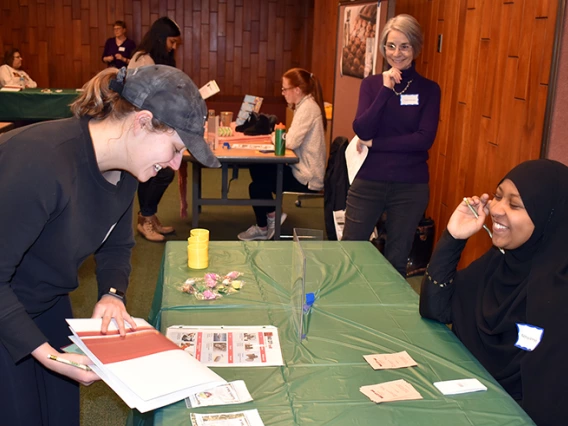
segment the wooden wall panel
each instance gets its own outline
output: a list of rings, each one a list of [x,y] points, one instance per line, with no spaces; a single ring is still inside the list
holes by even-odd
[[[177,22],[182,31],[183,43],[176,54],[178,64],[199,86],[214,78],[221,88],[220,97],[240,99],[245,92],[271,99],[281,99],[281,75],[293,66],[311,67],[314,0],[137,0],[0,0],[0,45],[2,53],[12,47],[20,48],[24,61],[24,68],[38,83],[39,87],[68,88],[79,87],[104,67],[101,58],[105,40],[112,35],[112,25],[119,18],[127,23],[129,37],[138,43],[153,21],[162,16],[169,16]]]
[[[416,17],[423,27],[426,35],[423,53],[417,60],[417,68],[424,75],[440,84],[442,92],[441,116],[437,139],[430,152],[431,198],[428,213],[437,222],[437,239],[444,229],[450,215],[463,197],[486,192],[491,193],[504,174],[517,164],[525,160],[538,158],[542,142],[555,30],[558,1],[510,0],[396,0],[396,13],[408,13]],[[473,237],[462,257],[462,265],[468,264],[490,247],[490,241],[483,232]],[[437,34],[443,34],[443,48],[441,53],[436,51]]]

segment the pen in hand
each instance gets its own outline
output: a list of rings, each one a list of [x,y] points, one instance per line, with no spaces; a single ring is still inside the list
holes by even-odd
[[[92,371],[90,367],[89,366],[71,361],[64,358],[61,358],[54,355],[49,354],[48,357],[49,359],[81,369],[85,371]]]
[[[474,208],[469,202],[466,196],[463,199],[466,204],[469,208],[477,220],[478,217],[479,219],[479,216],[477,212]],[[491,239],[492,237],[492,233],[489,229],[484,223],[483,225],[483,227],[487,232]],[[503,249],[501,248],[498,249],[504,254],[505,253]]]

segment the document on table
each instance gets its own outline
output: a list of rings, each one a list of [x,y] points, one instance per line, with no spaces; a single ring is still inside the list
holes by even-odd
[[[414,400],[423,399],[419,392],[409,383],[402,379],[378,384],[360,387],[360,391],[375,403],[380,403],[407,400]]]
[[[223,367],[229,367],[240,366],[244,367],[267,366],[279,366],[284,365],[278,335],[278,329],[273,326],[185,326],[179,325],[167,327],[166,335],[170,340],[193,356],[202,363],[208,366]]]
[[[235,143],[231,145],[231,148],[238,149],[255,150],[270,151],[274,151],[275,149],[274,145],[270,144],[263,144],[243,143]]]
[[[195,408],[199,407],[236,404],[252,401],[252,398],[243,380],[238,380],[201,392],[197,393],[185,399],[187,408]]]
[[[447,395],[461,394],[465,393],[482,391],[486,391],[487,387],[482,384],[478,379],[461,379],[457,380],[454,380],[438,382],[435,382],[434,385],[442,394]]]
[[[227,383],[226,381],[173,343],[142,319],[136,318],[136,330],[128,329],[125,337],[120,337],[116,324],[113,319],[106,335],[100,333],[102,319],[66,319],[73,334],[69,339],[95,363],[91,367],[125,402],[131,408],[136,408],[141,412],[152,410],[184,399],[196,393]]]
[[[264,424],[258,412],[255,408],[254,410],[249,410],[237,412],[225,413],[205,414],[191,413],[191,418],[192,426],[263,426]]]
[[[416,366],[418,365],[406,351],[396,353],[388,354],[380,354],[364,355],[365,360],[371,365],[373,369],[377,370],[386,369],[395,369]]]

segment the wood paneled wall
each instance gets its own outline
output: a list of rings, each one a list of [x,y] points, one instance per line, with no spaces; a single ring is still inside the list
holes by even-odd
[[[525,160],[538,158],[541,148],[555,31],[558,0],[457,0],[453,1],[433,0],[396,0],[396,13],[409,13],[417,18],[425,30],[425,49],[417,61],[417,69],[424,75],[440,84],[442,92],[441,116],[437,139],[430,152],[431,198],[428,210],[437,223],[437,238],[441,234],[451,214],[463,197],[486,192],[491,194],[502,177],[514,166]],[[480,255],[491,245],[486,233],[481,232],[472,238],[462,258],[462,265],[468,264]],[[442,51],[437,53],[437,41],[439,33],[443,35]]]
[[[313,48],[311,67],[311,71],[319,78],[322,85],[324,100],[331,103],[333,100],[333,93],[334,83],[337,34],[338,1],[322,0],[315,0],[315,17],[313,39]]]
[[[232,95],[240,97],[245,93],[268,97],[281,97],[281,75],[294,65],[307,68],[311,65],[314,0],[0,0],[0,44],[3,52],[12,47],[20,48],[24,60],[23,67],[41,87],[78,88],[104,67],[101,56],[106,39],[113,36],[112,27],[115,20],[124,20],[128,28],[128,36],[138,43],[153,21],[162,16],[168,16],[176,21],[181,28],[183,43],[175,54],[179,65],[199,86],[214,78],[221,88],[222,96]]]

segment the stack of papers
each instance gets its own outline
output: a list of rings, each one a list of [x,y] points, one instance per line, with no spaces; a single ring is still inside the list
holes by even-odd
[[[252,398],[246,386],[245,382],[241,380],[236,381],[230,382],[225,385],[218,386],[209,390],[197,393],[191,396],[185,400],[187,408],[236,404],[252,401]]]
[[[197,360],[174,344],[144,320],[135,317],[137,330],[129,329],[125,337],[120,337],[116,323],[112,322],[106,335],[100,333],[102,319],[68,319],[67,321],[73,334],[69,339],[95,363],[91,367],[124,401],[131,408],[135,408],[143,413],[184,399],[195,393],[228,383],[219,376]]]
[[[192,426],[263,426],[264,424],[258,412],[255,408],[254,410],[248,410],[237,412],[225,413],[205,414],[191,413],[190,418],[191,418]]]
[[[434,385],[442,394],[447,395],[451,395],[482,391],[486,391],[487,387],[482,384],[479,380],[475,379],[458,379],[460,380],[455,380],[439,382],[435,382]]]
[[[374,370],[391,369],[405,368],[408,367],[417,366],[417,364],[412,358],[406,351],[396,353],[388,354],[382,354],[364,355],[365,360],[371,365]]]
[[[411,384],[401,379],[402,380],[397,380],[374,385],[364,386],[360,387],[360,391],[375,403],[380,403],[407,400],[414,400],[423,399],[421,395],[415,389]]]
[[[23,90],[21,86],[13,85],[6,85],[1,88],[0,87],[0,91],[4,91],[15,92]]]

